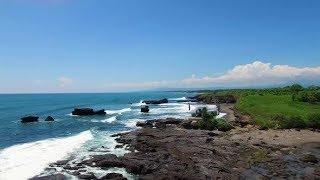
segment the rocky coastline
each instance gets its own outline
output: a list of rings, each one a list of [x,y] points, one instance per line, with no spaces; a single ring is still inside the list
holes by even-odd
[[[67,172],[81,179],[128,179],[124,176],[116,173],[109,173],[102,177],[98,177],[88,169],[93,168],[107,169],[114,168],[121,168],[138,179],[234,179],[266,179],[279,178],[286,179],[290,178],[295,179],[320,179],[320,133],[308,130],[262,130],[247,123],[248,117],[244,117],[238,114],[234,109],[234,104],[230,103],[220,103],[220,110],[227,113],[226,119],[233,124],[235,128],[228,132],[199,130],[194,125],[198,119],[194,118],[184,120],[168,118],[136,123],[139,129],[129,132],[117,134],[113,135],[118,143],[117,148],[124,148],[131,151],[123,156],[119,156],[108,154],[91,156],[90,158],[71,165],[68,161],[55,162],[54,166],[62,168],[64,172]],[[59,174],[42,177],[36,177],[32,179],[66,179],[66,176]]]

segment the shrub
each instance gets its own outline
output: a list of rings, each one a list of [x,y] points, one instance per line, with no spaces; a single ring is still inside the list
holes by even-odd
[[[316,113],[314,114],[310,114],[308,117],[308,127],[318,129],[320,129],[320,113]]]
[[[221,131],[228,131],[232,129],[232,127],[226,120],[222,119],[216,119],[217,112],[210,112],[209,114],[206,108],[203,108],[201,111],[201,115],[202,119],[198,121],[198,126],[200,129],[209,130],[213,130],[217,129]]]
[[[217,128],[219,131],[223,131],[225,132],[231,130],[233,128],[231,124],[229,123],[224,119],[215,119],[216,122],[217,120]]]
[[[209,118],[210,119],[206,118],[201,119],[203,120],[198,121],[198,127],[201,129],[205,130],[209,130],[211,131],[216,129],[217,127],[217,121],[215,119]]]
[[[209,115],[213,117],[217,116],[217,112],[216,111],[210,112],[208,112],[207,108],[203,107],[205,108],[199,109],[197,109],[195,113],[192,113],[192,117],[201,117]]]
[[[302,91],[294,95],[293,94],[293,99],[298,101],[311,103],[315,103],[320,102],[320,91],[318,90],[316,91]]]
[[[281,121],[279,121],[280,128],[285,129],[289,129],[296,128],[301,129],[306,127],[306,124],[304,120],[299,116],[290,116],[292,117],[287,117]]]
[[[286,120],[286,116],[282,114],[275,114],[273,115],[272,115],[271,119],[273,120],[271,121],[282,122],[280,121],[285,121]]]

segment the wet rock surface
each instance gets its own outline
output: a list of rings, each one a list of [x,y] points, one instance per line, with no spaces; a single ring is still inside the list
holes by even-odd
[[[274,178],[291,179],[320,179],[320,166],[319,162],[320,154],[319,132],[303,131],[262,131],[251,126],[247,126],[244,128],[239,127],[227,132],[198,130],[192,128],[192,124],[198,119],[181,120],[169,118],[136,123],[142,128],[131,132],[121,133],[113,135],[118,143],[118,148],[124,147],[131,151],[131,152],[119,157],[112,154],[94,155],[87,159],[69,166],[67,161],[62,161],[55,164],[63,168],[66,172],[70,172],[75,176],[81,179],[125,179],[125,177],[115,173],[108,173],[101,177],[96,176],[83,167],[97,168],[107,170],[113,168],[123,168],[129,173],[135,175],[141,179],[243,179],[270,179]]]
[[[216,179],[220,178],[225,179],[245,179],[252,178],[256,179],[285,178],[319,178],[319,163],[314,160],[318,158],[317,150],[320,144],[316,143],[307,149],[303,148],[305,145],[298,147],[288,147],[280,145],[271,145],[262,141],[253,143],[250,141],[241,141],[230,138],[234,135],[229,132],[225,133],[217,131],[207,131],[181,128],[181,120],[179,124],[174,121],[168,120],[166,126],[159,128],[152,126],[145,126],[141,129],[132,132],[121,134],[117,134],[117,142],[127,145],[132,152],[127,154],[122,157],[118,157],[111,155],[93,156],[90,160],[86,161],[86,165],[105,168],[113,167],[124,168],[130,173],[138,175],[140,179]],[[314,155],[308,157],[308,162],[304,162],[300,157],[304,157],[305,151]],[[290,151],[282,151],[287,147]],[[153,125],[157,122],[153,120]],[[173,121],[173,124],[168,123]]]
[[[147,100],[143,101],[143,103],[148,104],[155,104],[153,105],[168,103],[169,102],[168,99],[163,99],[159,100]]]
[[[124,180],[128,179],[124,177],[123,176],[122,174],[114,173],[110,173],[106,175],[99,179],[102,180],[110,180],[108,179],[117,180]]]
[[[46,121],[51,122],[49,121],[54,121],[54,118],[52,116],[48,116],[45,120]]]
[[[21,123],[25,123],[38,122],[39,118],[38,116],[26,116],[21,118]]]
[[[106,115],[106,112],[102,109],[103,110],[98,110],[96,111],[90,108],[75,108],[73,112],[72,110],[72,115],[84,116],[99,115]]]
[[[149,106],[142,106],[141,108],[141,112],[146,113],[150,112],[149,111]]]
[[[39,177],[35,177],[28,180],[67,180],[67,177],[65,175],[61,174],[56,174],[52,175],[45,176]]]

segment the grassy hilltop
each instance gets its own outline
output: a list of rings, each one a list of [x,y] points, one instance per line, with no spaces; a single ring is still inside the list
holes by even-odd
[[[306,88],[296,84],[294,85],[281,88],[259,89],[242,89],[220,90],[210,91],[202,94],[197,98],[209,103],[213,103],[217,99],[229,101],[227,100],[232,100],[232,96],[237,101],[235,105],[236,110],[242,114],[247,115],[251,117],[251,121],[250,123],[259,125],[262,129],[275,128],[281,128],[285,129],[290,128],[313,128],[320,129],[320,87],[314,86]]]

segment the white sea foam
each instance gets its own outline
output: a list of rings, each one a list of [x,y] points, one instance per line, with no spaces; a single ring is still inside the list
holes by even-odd
[[[116,116],[114,116],[109,118],[108,118],[101,121],[101,122],[108,123],[112,123],[116,121],[117,120]]]
[[[104,111],[108,114],[121,114],[126,112],[130,112],[131,110],[131,108],[123,108],[125,109],[117,110],[106,110]]]
[[[28,143],[15,145],[7,148],[0,151],[0,179],[2,180],[23,179],[27,179],[39,174],[51,163],[65,158],[87,141],[92,139],[93,137],[90,131],[86,131],[77,135],[69,137],[63,138],[55,138],[49,139]]]
[[[160,115],[165,114],[173,114],[177,115],[184,114],[183,117],[187,114],[191,115],[191,113],[193,113],[198,109],[206,107],[208,110],[209,111],[215,111],[217,110],[217,106],[215,105],[202,104],[190,103],[167,103],[168,104],[163,104],[158,108],[151,108],[150,110],[150,114]],[[190,104],[190,110],[189,108],[189,104]]]
[[[66,115],[73,117],[78,117],[78,115],[74,115],[71,113],[70,113]]]
[[[124,125],[127,127],[131,128],[135,128],[136,127],[136,123],[140,121],[145,121],[142,119],[128,119],[125,123],[124,121]]]
[[[216,118],[224,118],[227,114],[228,113],[219,113]]]
[[[186,100],[188,99],[186,97],[182,97],[180,98],[170,98],[169,100],[173,101]]]
[[[134,103],[130,106],[135,107],[140,107],[146,105],[146,103],[143,103],[142,99],[139,103]]]

